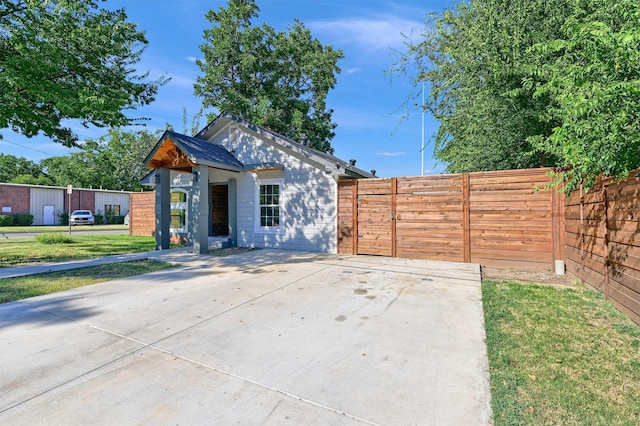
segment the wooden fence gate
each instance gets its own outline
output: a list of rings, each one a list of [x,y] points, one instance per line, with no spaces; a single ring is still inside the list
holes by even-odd
[[[418,177],[339,181],[338,252],[346,254],[362,254],[481,263],[488,266],[509,267],[532,271],[553,270],[555,260],[564,259],[564,223],[562,195],[555,190],[543,189],[552,181],[547,169],[521,170]]]

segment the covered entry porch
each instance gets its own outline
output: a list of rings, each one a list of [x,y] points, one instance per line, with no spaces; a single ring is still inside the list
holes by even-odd
[[[231,245],[237,245],[237,215],[236,210],[237,176],[245,170],[241,162],[223,147],[173,132],[167,130],[145,162],[150,167],[154,169],[153,183],[155,187],[156,250],[169,249],[172,236],[178,235],[186,238],[193,247],[193,252],[203,254],[208,251],[211,239],[226,242]]]

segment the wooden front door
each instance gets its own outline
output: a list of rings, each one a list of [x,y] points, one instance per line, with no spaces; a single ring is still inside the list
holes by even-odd
[[[211,236],[229,236],[229,219],[228,214],[229,210],[228,199],[228,185],[224,184],[225,185],[215,185],[211,186]]]
[[[363,254],[393,256],[393,203],[391,179],[372,179],[370,180],[359,180],[358,185],[357,212],[357,254]]]

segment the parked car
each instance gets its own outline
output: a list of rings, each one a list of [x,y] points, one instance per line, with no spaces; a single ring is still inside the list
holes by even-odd
[[[94,225],[95,221],[94,216],[91,211],[87,210],[74,210],[70,216],[70,225]]]

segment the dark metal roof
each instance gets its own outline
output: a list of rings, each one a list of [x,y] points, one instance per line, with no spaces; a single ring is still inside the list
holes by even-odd
[[[244,165],[231,153],[224,147],[202,139],[181,134],[173,131],[167,130],[162,136],[154,149],[145,161],[145,165],[149,163],[157,151],[168,138],[195,164],[200,164],[222,169],[240,172],[244,170]]]
[[[198,164],[211,163],[226,165],[243,169],[244,165],[231,153],[224,147],[201,139],[181,134],[171,131],[167,131],[165,135],[170,139],[189,157],[195,157],[194,163]]]

